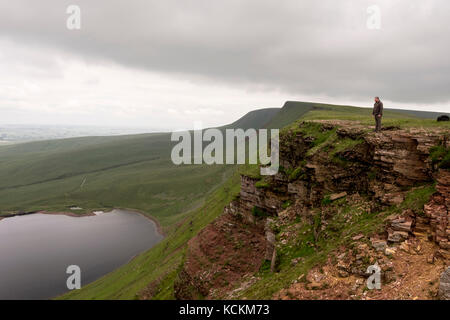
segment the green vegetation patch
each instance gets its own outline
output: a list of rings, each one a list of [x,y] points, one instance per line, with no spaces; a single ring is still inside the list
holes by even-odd
[[[330,159],[337,164],[346,165],[348,161],[339,154],[349,150],[350,150],[363,143],[365,139],[361,138],[354,139],[350,138],[342,138],[337,135],[336,128],[330,129],[325,129],[321,123],[311,122],[303,122],[298,127],[295,134],[299,132],[303,134],[304,137],[313,139],[311,147],[307,152],[307,156],[311,156],[320,151],[327,152]],[[296,172],[299,176],[302,173]]]
[[[255,205],[252,209],[252,213],[255,217],[260,218],[264,218],[270,216],[270,214],[266,211],[265,210],[260,208],[256,206]]]
[[[270,183],[263,180],[262,180],[255,182],[255,187],[261,189],[266,189],[270,188]]]
[[[431,185],[427,185],[411,189],[406,195],[404,201],[399,208],[404,209],[410,209],[414,211],[417,215],[423,215],[424,211],[424,205],[428,203],[431,197],[436,191],[435,184]]]
[[[321,204],[324,206],[326,206],[332,203],[331,198],[330,200],[330,195],[327,195],[322,199]]]
[[[446,169],[450,169],[450,148],[447,148],[441,145],[437,146],[435,146],[430,149],[430,158],[432,162],[436,167]]]
[[[291,200],[285,200],[287,201],[283,202],[282,207],[284,209],[286,209],[292,205],[292,204]]]
[[[319,146],[329,139],[334,133],[335,135],[335,129],[333,129],[329,130],[324,128],[322,124],[313,122],[306,122],[300,127],[299,131],[306,137],[310,137],[313,138],[312,145],[314,147]]]
[[[305,175],[304,165],[306,164],[306,161],[303,161],[300,165],[300,166],[291,171],[288,176],[289,181],[293,181],[297,180]]]
[[[357,146],[364,143],[364,139],[361,138],[357,139],[346,138],[342,138],[337,140],[335,144],[334,143],[333,148],[331,151],[330,156],[333,156],[337,154],[345,151],[354,149]]]

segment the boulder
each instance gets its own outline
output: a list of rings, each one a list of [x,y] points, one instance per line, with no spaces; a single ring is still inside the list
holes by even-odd
[[[387,244],[386,240],[382,240],[374,239],[371,242],[373,247],[378,251],[384,251],[387,246]]]
[[[396,248],[390,248],[388,246],[385,250],[384,254],[389,256],[392,255],[396,253]]]
[[[402,231],[389,231],[388,236],[388,241],[391,242],[401,242],[407,239],[409,235],[408,232]]]
[[[391,222],[391,226],[393,230],[397,231],[412,232],[412,225],[413,221],[411,220],[407,220],[407,219],[403,217],[399,217],[401,218],[396,219]]]
[[[330,199],[331,201],[335,201],[336,200],[347,196],[347,192],[342,192],[340,193],[332,194],[330,195]]]

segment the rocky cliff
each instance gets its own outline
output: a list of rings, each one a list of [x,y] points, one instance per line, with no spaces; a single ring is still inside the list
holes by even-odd
[[[245,174],[241,176],[240,196],[226,207],[223,214],[190,241],[185,261],[175,285],[176,297],[183,299],[202,297],[208,298],[258,297],[251,288],[271,286],[270,298],[361,298],[355,285],[363,290],[362,282],[368,265],[376,263],[381,266],[386,287],[372,294],[376,298],[427,298],[432,290],[436,296],[438,280],[426,290],[426,295],[412,292],[414,286],[405,288],[407,295],[401,296],[390,286],[397,278],[409,261],[415,261],[419,272],[437,280],[449,260],[450,170],[440,162],[450,147],[449,132],[441,129],[387,128],[382,133],[374,133],[355,122],[337,121],[303,122],[283,132],[280,143],[280,171],[276,176],[262,177]],[[285,273],[286,284],[270,278],[270,273]],[[318,267],[322,271],[328,267],[328,275],[315,276]],[[436,157],[430,156],[437,147],[442,152]],[[412,260],[407,254],[416,254]],[[415,283],[416,289],[422,286]]]

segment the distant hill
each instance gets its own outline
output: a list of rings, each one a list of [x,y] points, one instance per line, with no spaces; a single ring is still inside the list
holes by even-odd
[[[245,130],[250,128],[259,129],[264,128],[266,124],[272,120],[274,116],[278,114],[281,109],[279,108],[267,108],[263,109],[260,109],[249,112],[242,117],[236,121],[228,125],[221,127],[225,129],[232,128],[241,128]]]
[[[290,123],[295,120],[299,118],[314,108],[317,104],[308,102],[303,102],[287,101],[275,116],[266,123],[264,127],[269,128],[282,128]]]

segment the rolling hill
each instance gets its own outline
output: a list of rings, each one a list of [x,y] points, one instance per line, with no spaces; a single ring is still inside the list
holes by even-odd
[[[266,108],[252,111],[248,113],[241,118],[234,122],[228,125],[221,127],[222,129],[237,128],[241,128],[245,130],[251,128],[258,129],[266,127],[266,124],[270,122],[273,118],[277,116],[281,109],[279,108]]]
[[[234,170],[234,166],[184,165],[176,166],[171,162],[170,155],[174,142],[170,142],[170,133],[145,134],[104,137],[87,137],[33,142],[0,147],[0,215],[22,211],[46,210],[51,211],[68,211],[70,206],[77,206],[84,209],[79,213],[95,210],[106,210],[116,207],[133,208],[154,216],[166,229],[181,219],[190,210],[200,205],[208,193],[226,180]],[[261,128],[278,109],[261,109],[250,113],[225,128],[250,127]]]

